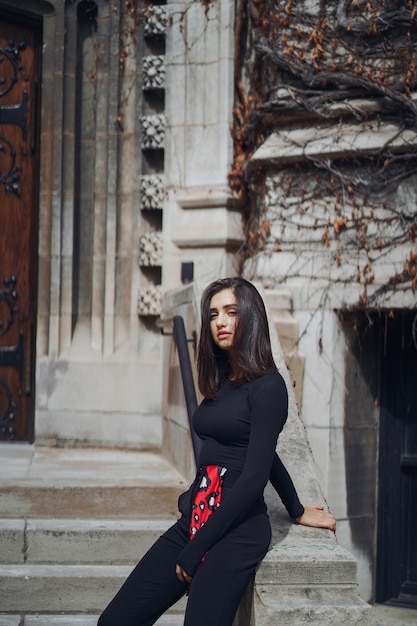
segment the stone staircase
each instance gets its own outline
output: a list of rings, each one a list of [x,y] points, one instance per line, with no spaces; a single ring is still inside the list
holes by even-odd
[[[185,480],[169,463],[156,453],[118,450],[41,448],[18,444],[1,444],[0,449],[1,468],[0,477],[0,626],[92,626],[97,623],[97,618],[141,556],[155,540],[176,518],[178,494],[184,489]],[[158,625],[173,626],[183,623],[184,602],[173,607],[172,612],[159,620]]]
[[[191,477],[192,454],[184,400],[180,384],[177,355],[171,340],[165,339],[163,363],[168,372],[164,378],[163,457],[155,453],[118,450],[51,448],[6,444],[0,445],[0,626],[91,626],[148,546],[177,517],[177,498],[188,482],[183,476]],[[356,560],[340,546],[330,531],[307,528],[292,524],[271,486],[266,493],[273,532],[272,546],[258,570],[252,593],[246,593],[233,626],[299,626],[315,624],[319,626],[370,626],[372,609],[358,596]],[[302,356],[290,379],[276,329],[288,337],[286,358],[297,359],[295,321],[290,318],[286,295],[272,294],[270,325],[275,360],[286,381],[290,399],[289,418],[279,441],[279,452],[297,487],[301,500],[305,503],[325,504],[303,425],[298,414],[294,387],[301,389]],[[182,314],[189,324],[188,335],[195,329],[195,321],[190,312],[197,298],[190,286],[166,304],[166,325],[170,324],[174,314]],[[180,601],[158,624],[177,626],[183,623],[184,601]]]
[[[186,481],[169,463],[156,453],[115,450],[50,448],[7,444],[1,446],[0,503],[0,626],[94,626],[99,614],[131,571],[132,567],[163,530],[176,519],[178,494],[184,489]],[[248,593],[233,626],[285,624],[291,626],[313,623],[322,626],[336,626],[340,624],[365,625],[370,623],[370,608],[357,596],[356,561],[331,538],[333,533],[296,526],[290,522],[274,491],[268,486],[267,495],[274,534],[273,545],[258,571],[253,596]],[[181,601],[156,623],[162,626],[180,626],[183,622],[185,602]],[[295,437],[299,443],[299,433],[292,433],[291,427],[288,438]],[[314,500],[320,495],[309,493]]]

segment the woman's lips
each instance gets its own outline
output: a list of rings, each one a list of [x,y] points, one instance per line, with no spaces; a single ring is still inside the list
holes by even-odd
[[[230,336],[230,333],[226,332],[222,331],[224,332],[219,332],[217,335],[218,339],[222,339],[227,337]]]

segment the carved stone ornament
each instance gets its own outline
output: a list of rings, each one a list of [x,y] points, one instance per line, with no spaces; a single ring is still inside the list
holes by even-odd
[[[162,266],[162,249],[163,251],[162,233],[153,231],[148,231],[140,239],[140,245],[139,266]]]
[[[166,119],[164,115],[150,115],[146,116],[141,116],[140,120],[142,125],[142,149],[163,149],[165,142],[165,133]]]
[[[166,72],[165,67],[165,57],[162,55],[155,55],[149,56],[143,58],[142,90],[163,89],[165,85]]]
[[[159,316],[161,312],[162,291],[160,286],[152,285],[145,288],[139,290],[138,299],[138,316]]]
[[[141,209],[152,210],[162,209],[165,198],[165,186],[164,177],[157,175],[145,175],[141,177],[140,186],[140,203]]]
[[[160,36],[165,36],[167,27],[167,13],[165,8],[161,6],[150,6],[145,9],[144,29],[144,33],[145,37]]]

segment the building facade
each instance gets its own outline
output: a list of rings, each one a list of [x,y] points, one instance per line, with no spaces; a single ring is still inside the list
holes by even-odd
[[[391,601],[413,606],[416,601],[417,404],[413,374],[416,370],[416,124],[414,51],[417,28],[415,3],[287,2],[212,0],[144,3],[134,0],[0,0],[0,52],[2,79],[0,95],[0,258],[2,274],[0,343],[1,441],[159,448],[161,444],[161,296],[194,278],[202,283],[222,275],[239,274],[261,281],[293,330],[286,349],[290,370],[293,358],[299,406],[329,505],[338,518],[338,540],[359,559],[361,591],[366,600]],[[304,356],[304,375],[301,385],[299,352]]]

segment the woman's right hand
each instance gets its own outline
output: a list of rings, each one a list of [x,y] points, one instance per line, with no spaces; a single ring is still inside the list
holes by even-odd
[[[182,582],[186,582],[191,583],[192,579],[182,567],[177,564],[176,567],[176,572],[178,579]]]

